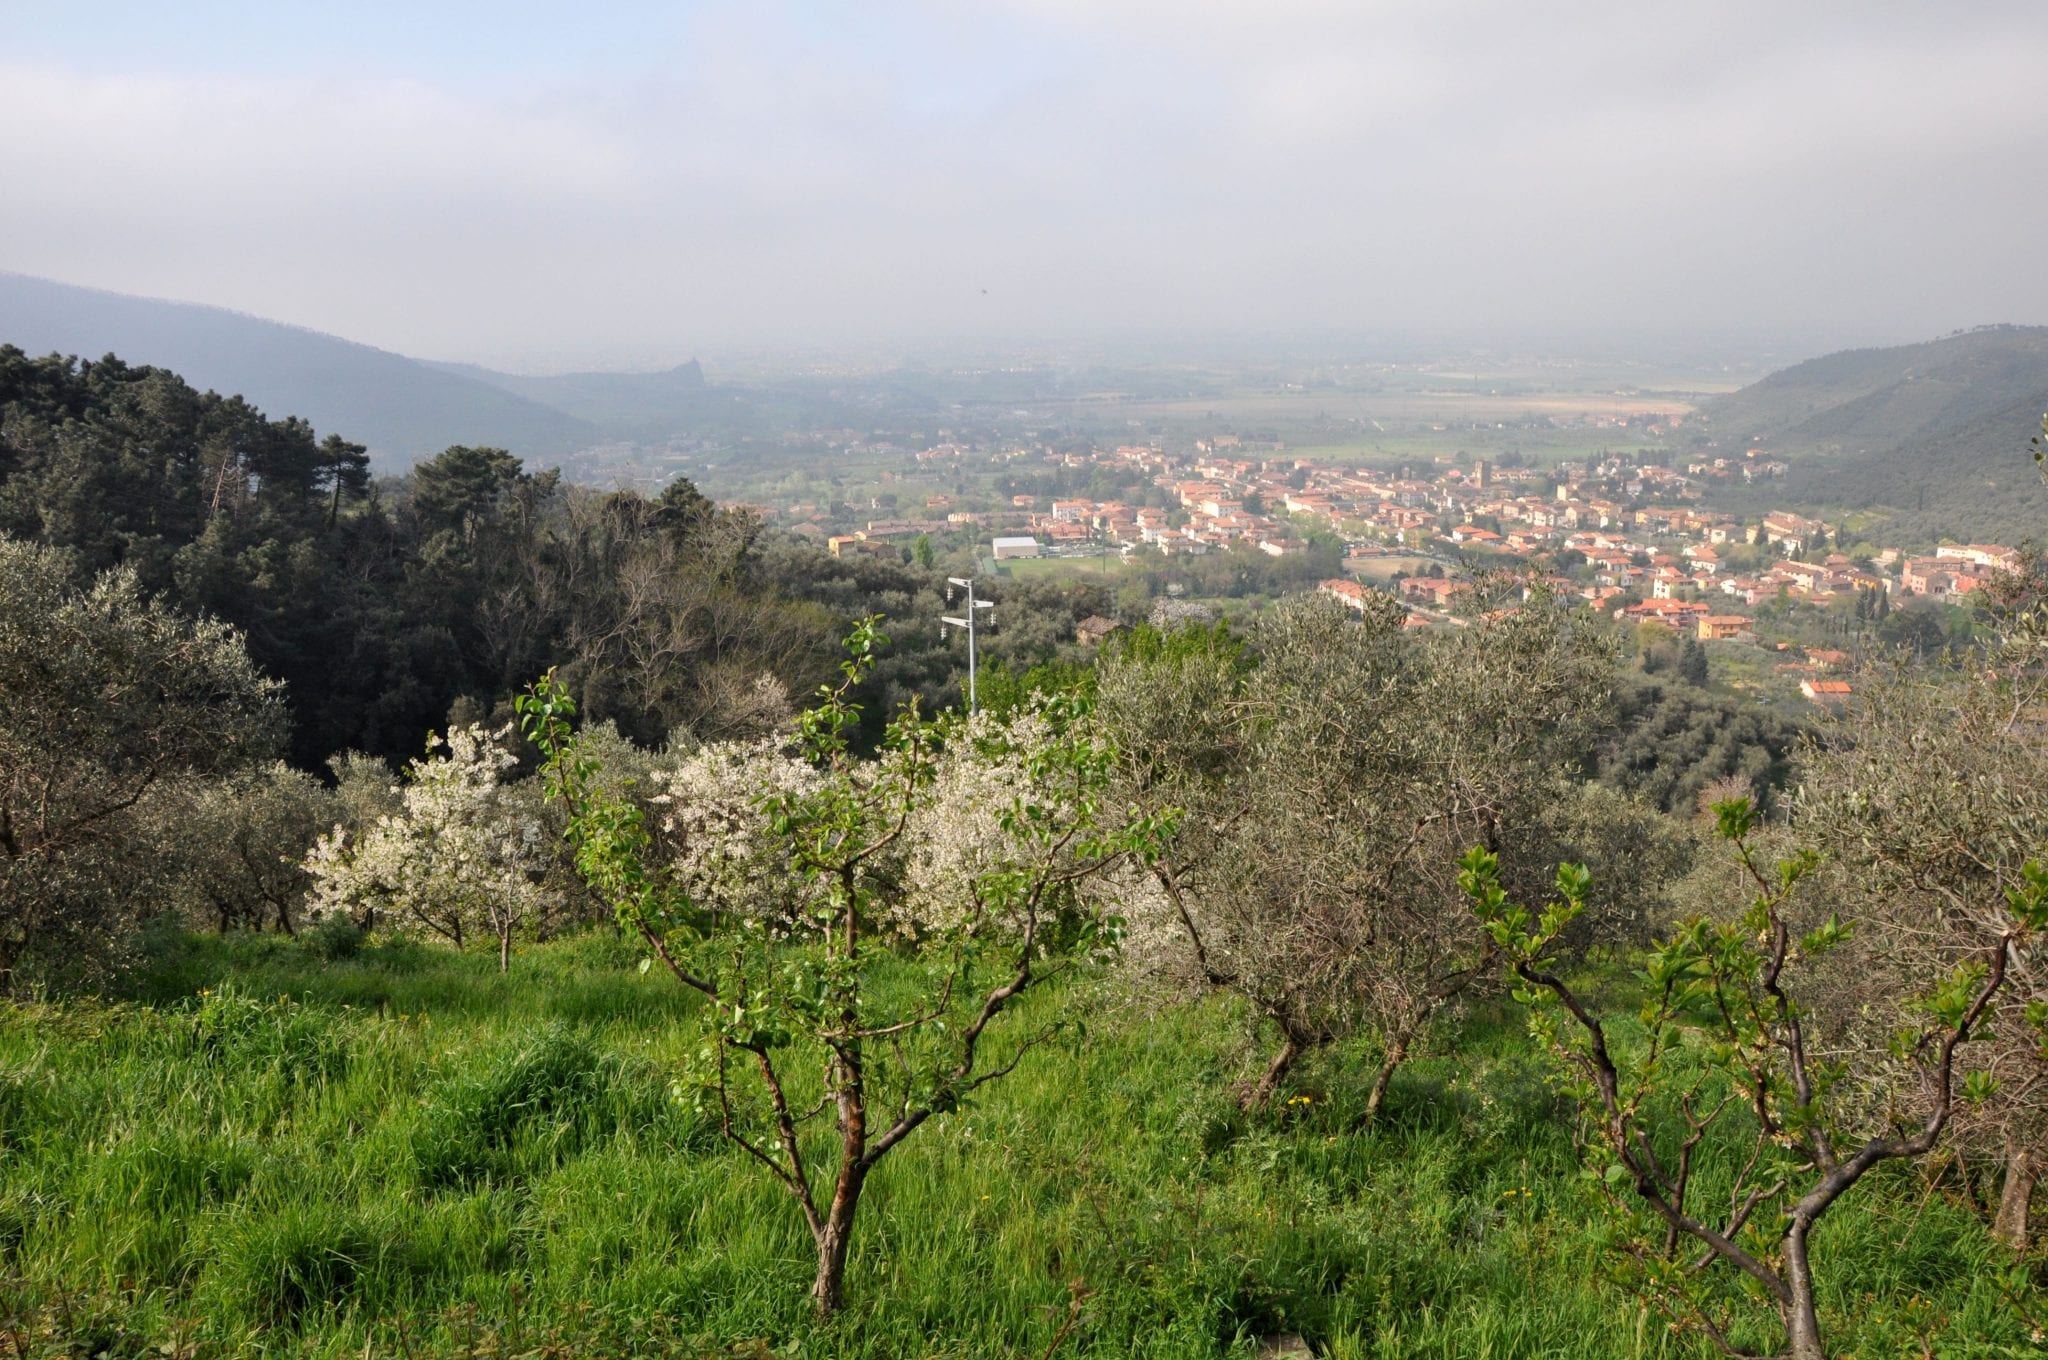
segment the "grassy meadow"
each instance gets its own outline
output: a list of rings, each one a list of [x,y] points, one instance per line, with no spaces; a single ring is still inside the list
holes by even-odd
[[[822,1327],[808,1313],[811,1246],[793,1202],[668,1091],[678,1061],[701,1041],[696,1008],[625,944],[602,932],[523,949],[501,979],[494,957],[388,941],[336,960],[285,937],[158,935],[128,999],[0,1007],[0,1356],[212,1356],[1251,1357],[1260,1338],[1292,1332],[1329,1357],[1685,1357],[1709,1354],[1603,1280],[1596,1210],[1541,1063],[1510,1011],[1464,1016],[1456,1064],[1443,1034],[1397,1083],[1389,1117],[1368,1131],[1357,1122],[1372,1053],[1346,1047],[1306,1067],[1270,1115],[1241,1117],[1232,1090],[1257,1064],[1240,1017],[1217,1005],[1124,1004],[1112,991],[1038,994],[1013,1026],[1076,1005],[1092,1017],[1086,1043],[1036,1054],[963,1111],[936,1119],[882,1163],[861,1210],[846,1313]],[[1940,1355],[2038,1355],[1993,1279],[1984,1231],[1955,1184],[1903,1168],[1879,1175],[1829,1217],[1818,1240],[1829,1327],[1841,1356]]]

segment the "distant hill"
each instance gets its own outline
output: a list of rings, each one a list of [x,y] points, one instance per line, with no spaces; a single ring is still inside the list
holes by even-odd
[[[337,433],[369,447],[380,470],[398,470],[454,444],[504,446],[528,461],[560,457],[600,441],[600,433],[576,417],[491,382],[321,333],[213,307],[140,298],[0,272],[0,339],[32,354],[63,353],[94,359],[112,353],[133,364],[149,364],[177,371],[196,387],[241,396],[268,413],[301,416],[323,433]]]
[[[2048,541],[2048,492],[2036,475],[2026,444],[2048,407],[2048,327],[1996,326],[1909,346],[1839,352],[1782,370],[1732,394],[1708,400],[1700,409],[1706,431],[1724,445],[1757,445],[1793,458],[1787,482],[1768,488],[1773,499],[1831,508],[1890,511],[1894,537]]]
[[[695,359],[667,370],[630,373],[591,372],[539,377],[507,374],[471,364],[433,363],[442,371],[483,382],[520,397],[544,404],[617,436],[653,440],[687,430],[723,412],[732,398],[707,386],[700,366]]]

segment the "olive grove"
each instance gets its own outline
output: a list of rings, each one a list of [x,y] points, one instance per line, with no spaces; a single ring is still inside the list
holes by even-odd
[[[1382,1056],[1365,1108],[1371,1117],[1422,1030],[1443,1007],[1493,985],[1492,944],[1474,927],[1452,868],[1458,852],[1476,841],[1496,850],[1522,878],[1557,860],[1561,843],[1583,857],[1652,824],[1651,814],[1615,797],[1592,818],[1572,767],[1601,713],[1612,664],[1588,618],[1538,594],[1525,601],[1498,582],[1459,628],[1412,630],[1391,597],[1373,597],[1363,617],[1323,596],[1295,597],[1268,610],[1242,645],[1219,630],[1141,636],[1100,671],[1101,715],[1118,742],[1120,791],[1137,805],[1185,812],[1130,905],[1134,956],[1196,991],[1217,989],[1241,996],[1278,1041],[1243,1097],[1248,1108],[1266,1104],[1300,1056],[1354,1032],[1375,1035]],[[1652,872],[1658,855],[1611,855],[1617,874]]]

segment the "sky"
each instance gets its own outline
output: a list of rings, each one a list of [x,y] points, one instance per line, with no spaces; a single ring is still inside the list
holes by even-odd
[[[697,355],[1079,342],[1261,347],[1322,337],[1427,334],[1471,344],[1892,343],[1993,322],[2048,323],[2048,8],[2037,0],[1531,4],[1524,0],[886,0],[599,4],[114,2],[83,6],[0,1],[0,268],[131,293],[224,305],[411,354],[535,371],[662,366]]]

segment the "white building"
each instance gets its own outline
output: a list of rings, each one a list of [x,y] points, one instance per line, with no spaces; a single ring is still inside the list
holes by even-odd
[[[993,556],[998,561],[1017,558],[1037,558],[1040,554],[1040,546],[1035,537],[1030,536],[995,537],[992,542]]]

